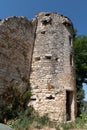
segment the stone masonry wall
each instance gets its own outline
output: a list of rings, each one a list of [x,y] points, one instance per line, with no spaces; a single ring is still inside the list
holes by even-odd
[[[48,13],[39,13],[37,16],[38,23],[36,33],[36,37],[34,47],[32,62],[32,70],[30,78],[31,88],[32,86],[32,92],[33,94],[31,98],[31,105],[33,105],[36,110],[37,111],[42,115],[47,113],[52,120],[60,121],[64,118],[68,118],[66,116],[67,112],[66,107],[66,95],[67,91],[69,91],[73,93],[73,99],[71,99],[70,110],[70,117],[72,121],[75,117],[75,76],[74,72],[73,55],[73,27],[71,22],[68,18],[58,14],[54,13]]]
[[[43,12],[37,15],[36,18],[31,21],[24,17],[11,17],[0,21],[0,95],[1,95],[7,86],[11,83],[13,83],[17,85],[24,91],[26,90],[27,85],[24,81],[23,83],[24,78],[28,79],[30,83],[32,89],[32,93],[31,100],[28,105],[33,105],[33,106],[37,112],[38,111],[40,115],[48,114],[52,121],[53,120],[59,121],[63,120],[63,119],[67,121],[76,119],[75,118],[76,112],[76,97],[75,80],[75,76],[73,58],[74,51],[73,48],[73,26],[70,20],[66,17],[62,15],[55,13],[45,12],[47,13]]]
[[[6,86],[10,83],[13,82],[19,86],[23,87],[24,91],[26,88],[26,84],[23,82],[22,81],[23,78],[25,78],[29,79],[30,72],[30,68],[32,53],[33,46],[34,40],[34,34],[36,26],[34,21],[32,22],[30,22],[27,18],[23,17],[11,17],[1,21],[0,24],[0,94],[4,91]]]

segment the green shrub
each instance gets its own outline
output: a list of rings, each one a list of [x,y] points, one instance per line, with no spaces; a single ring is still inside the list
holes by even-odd
[[[80,114],[80,116],[83,122],[87,122],[87,113],[83,112],[84,113]]]
[[[29,101],[31,94],[31,90],[30,86],[29,89],[24,92],[21,92],[19,86],[18,86],[12,82],[6,87],[6,88],[2,96],[2,101],[0,103],[0,122],[4,122],[5,118],[6,120],[11,119],[12,119],[17,117],[19,112],[26,109],[27,103],[27,101]]]
[[[31,125],[35,128],[41,129],[43,126],[54,126],[54,123],[50,121],[50,118],[49,120],[48,115],[39,116],[39,114],[34,110],[32,106],[30,106],[25,110],[20,112],[17,118],[15,119],[17,120],[12,120],[11,122],[11,120],[7,123],[10,125],[16,130],[21,130],[19,129],[24,130],[28,129],[32,126]]]
[[[67,124],[68,123],[61,123],[61,128],[62,126],[63,130],[69,130],[69,128]]]
[[[87,123],[84,119],[83,117],[78,117],[77,119],[76,117],[75,124],[76,122],[76,127],[79,128],[83,129],[83,128],[87,127],[85,124]]]

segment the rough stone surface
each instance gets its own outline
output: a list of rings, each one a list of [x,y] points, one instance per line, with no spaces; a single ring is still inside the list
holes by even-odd
[[[31,98],[31,103],[34,107],[41,115],[46,114],[48,113],[49,117],[53,120],[60,121],[64,119],[65,121],[66,109],[66,95],[67,91],[73,92],[73,96],[70,102],[71,102],[70,107],[70,117],[72,121],[75,117],[75,78],[73,60],[73,43],[72,45],[73,39],[73,27],[71,21],[66,17],[53,13],[39,13],[37,16],[38,23],[37,25],[36,36],[33,53],[32,64],[32,70],[30,78],[30,81],[32,89],[33,96]]]
[[[13,17],[5,19],[0,22],[0,95],[4,91],[6,86],[11,82],[13,82],[19,86],[24,90],[26,89],[26,84],[21,79],[25,78],[29,79],[30,84],[32,88],[32,93],[31,102],[27,105],[33,105],[33,106],[37,112],[38,111],[41,115],[46,114],[53,120],[59,121],[63,120],[67,120],[67,113],[69,117],[68,121],[69,120],[73,120],[75,119],[76,109],[76,99],[75,80],[75,76],[73,58],[73,52],[74,54],[73,47],[73,26],[71,21],[66,17],[62,15],[54,13],[46,12],[46,13],[42,12],[44,13],[39,13],[36,17],[36,18],[31,21],[30,21],[24,17]],[[69,110],[68,114],[67,110]]]
[[[23,77],[26,77],[28,80],[30,73],[30,65],[34,40],[35,24],[33,27],[33,23],[29,21],[29,20],[24,17],[10,17],[12,18],[8,18],[0,22],[0,95],[5,88],[10,82],[13,82],[19,86],[23,87],[24,90],[26,87],[26,83],[25,85],[22,81]]]

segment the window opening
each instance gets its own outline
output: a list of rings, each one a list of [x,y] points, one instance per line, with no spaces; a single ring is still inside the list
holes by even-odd
[[[69,43],[71,47],[72,45],[72,39],[70,35],[69,37]]]
[[[71,53],[70,56],[70,65],[73,66],[73,57]]]

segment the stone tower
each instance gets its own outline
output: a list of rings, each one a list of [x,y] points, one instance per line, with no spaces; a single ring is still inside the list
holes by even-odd
[[[73,26],[70,20],[66,17],[62,15],[55,13],[46,12],[46,13],[42,12],[44,13],[40,13],[31,21],[24,17],[13,17],[7,18],[1,21],[0,22],[0,96],[2,96],[2,94],[5,89],[9,84],[13,83],[21,88],[22,91],[26,91],[27,84],[22,80],[25,78],[29,79],[30,84],[32,88],[32,95],[31,100],[28,105],[33,105],[36,111],[37,111],[41,114],[39,115],[47,114],[52,120],[59,121],[63,120],[63,119],[67,121],[76,119],[75,118],[76,112],[76,97],[75,80],[75,76],[73,58],[73,34],[74,36],[73,30]]]
[[[39,13],[37,16],[37,23],[36,35],[32,59],[32,65],[31,70],[30,83],[32,88],[32,92],[31,103],[37,112],[38,111],[41,115],[46,114],[48,114],[51,119],[54,120],[59,121],[63,120],[63,119],[68,121],[70,120],[74,120],[76,111],[75,107],[76,107],[75,103],[76,98],[75,81],[74,65],[73,60],[73,34],[74,36],[73,30],[73,26],[70,20],[66,17],[62,15],[54,13],[50,13],[49,12],[45,13]]]

